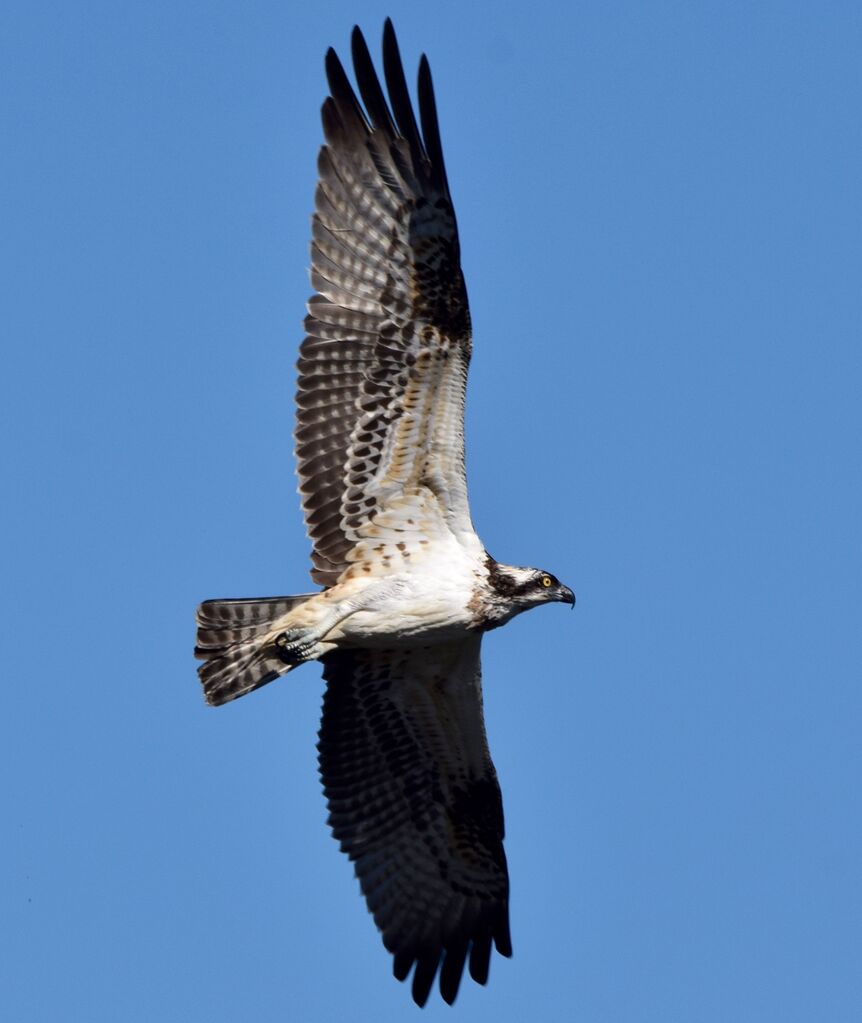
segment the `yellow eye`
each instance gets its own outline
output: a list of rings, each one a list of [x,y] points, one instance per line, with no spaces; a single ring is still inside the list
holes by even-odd
[[[542,583],[543,587],[547,588],[552,586],[552,581],[551,576],[545,575],[542,578]]]

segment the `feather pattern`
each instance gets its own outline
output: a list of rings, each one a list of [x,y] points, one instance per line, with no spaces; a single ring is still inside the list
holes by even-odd
[[[387,20],[383,46],[388,103],[360,31],[355,29],[351,47],[362,106],[333,50],[325,58],[330,93],[321,110],[326,142],[319,155],[312,244],[312,282],[317,292],[309,304],[305,339],[300,349],[296,441],[300,490],[308,531],[313,543],[313,579],[331,587],[358,556],[355,548],[365,537],[385,535],[386,511],[397,505],[401,519],[435,502],[441,511],[430,518],[467,544],[475,541],[467,500],[463,440],[464,397],[471,344],[468,302],[461,269],[457,227],[444,167],[430,71],[423,58],[419,78],[420,129],[414,116],[393,28]]]
[[[465,967],[478,983],[486,983],[492,948],[511,956],[502,801],[485,736],[480,667],[481,636],[528,609],[554,600],[574,604],[574,593],[543,570],[501,564],[487,554],[470,521],[464,465],[464,406],[472,332],[455,220],[443,158],[430,70],[424,56],[419,63],[417,123],[391,22],[385,21],[382,85],[358,28],[351,39],[358,98],[333,50],[325,57],[330,93],[322,108],[325,143],[319,154],[311,251],[313,288],[299,360],[295,439],[302,506],[312,546],[312,576],[323,592],[278,598],[207,601],[198,608],[197,657],[206,700],[220,705],[265,685],[308,660],[321,660],[327,685],[317,750],[333,833],[348,854],[400,981],[412,974],[413,998],[424,1005],[437,976],[443,999],[454,1002]]]
[[[269,640],[277,629],[277,623],[311,598],[312,593],[282,597],[247,599],[221,599],[204,601],[196,610],[197,630],[195,656],[205,661],[198,669],[207,702],[213,705],[222,705],[263,686],[289,670],[278,650]]]
[[[479,635],[454,644],[406,650],[338,650],[323,657],[327,685],[319,744],[319,762],[333,833],[354,863],[361,888],[394,962],[394,973],[403,981],[415,963],[413,997],[423,1005],[440,967],[440,991],[447,1003],[455,999],[466,959],[475,981],[486,982],[492,941],[503,956],[511,955],[508,915],[508,876],[503,844],[503,815],[499,786],[488,751],[483,723]]]

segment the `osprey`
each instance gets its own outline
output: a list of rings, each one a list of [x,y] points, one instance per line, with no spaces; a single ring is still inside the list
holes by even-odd
[[[463,442],[465,386],[471,347],[471,328],[454,212],[444,165],[430,70],[423,55],[418,72],[419,127],[414,116],[392,23],[387,19],[382,40],[387,101],[360,30],[352,30],[352,55],[361,106],[333,49],[325,59],[330,95],[321,107],[325,144],[320,151],[311,252],[313,288],[298,366],[296,453],[305,520],[313,546],[311,576],[321,591],[297,596],[206,601],[197,609],[197,657],[206,700],[218,706],[259,688],[308,661],[321,660],[326,685],[319,741],[319,764],[333,834],[348,855],[400,981],[413,969],[412,998],[423,1006],[437,974],[442,998],[453,1003],[465,964],[478,984],[487,981],[492,941],[500,955],[511,956],[501,791],[488,750],[483,719],[480,650],[483,634],[529,608],[555,601],[575,604],[574,594],[549,572],[499,563],[487,553],[470,522]]]

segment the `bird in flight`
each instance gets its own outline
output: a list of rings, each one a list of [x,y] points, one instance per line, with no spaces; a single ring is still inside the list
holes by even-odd
[[[487,553],[471,522],[465,473],[464,400],[471,345],[471,321],[428,61],[420,58],[417,124],[392,24],[387,19],[383,35],[384,92],[361,31],[354,27],[351,48],[359,101],[334,50],[328,50],[325,62],[330,94],[321,108],[325,143],[319,153],[311,254],[313,288],[298,365],[296,456],[305,521],[313,546],[311,576],[319,592],[270,598],[207,600],[198,607],[196,653],[206,701],[223,705],[311,661],[321,661],[326,685],[319,738],[319,766],[333,834],[350,859],[399,981],[413,972],[412,995],[423,1006],[438,973],[441,996],[452,1004],[465,966],[478,984],[487,982],[492,943],[503,957],[511,955],[502,801],[484,729],[480,658],[482,636],[525,610],[554,601],[575,605],[573,592],[548,571],[500,563]]]

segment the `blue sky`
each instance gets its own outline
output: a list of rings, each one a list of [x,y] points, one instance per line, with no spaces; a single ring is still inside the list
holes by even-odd
[[[515,958],[494,962],[487,990],[465,982],[454,1010],[432,1000],[425,1017],[504,1021],[855,1021],[862,1017],[860,535],[862,180],[858,4],[506,4],[62,3],[11,2],[0,15],[3,340],[1,391],[3,660],[0,1010],[20,1021],[402,1020],[418,1012],[394,979],[347,863],[328,834],[314,754],[322,685],[314,666],[220,711],[203,706],[192,658],[194,605],[205,597],[306,591],[308,561],[290,454],[294,365],[308,285],[308,239],[327,45],[347,53],[351,26],[359,21],[376,53],[384,15],[393,15],[411,80],[421,51],[431,59],[476,331],[466,429],[474,522],[495,557],[549,568],[578,592],[577,610],[542,608],[487,638],[484,655],[488,731],[505,798]]]

